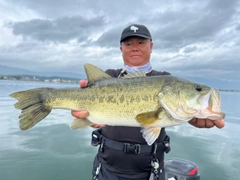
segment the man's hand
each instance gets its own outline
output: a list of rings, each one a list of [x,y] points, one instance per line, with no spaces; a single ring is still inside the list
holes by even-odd
[[[77,110],[72,110],[71,112],[72,116],[74,116],[76,118],[83,119],[88,117],[89,116],[89,112],[86,110],[81,110],[75,111]],[[84,88],[87,87],[88,82],[85,80],[80,80],[80,88]],[[96,128],[100,128],[106,126],[103,124],[94,124],[90,127]]]
[[[87,86],[88,82],[85,80],[80,80],[80,88],[85,88]]]
[[[81,110],[75,111],[77,110],[72,110],[71,112],[72,116],[73,116],[79,119],[83,119],[88,117],[89,116],[89,112],[85,110]]]
[[[215,120],[205,119],[193,118],[193,119],[189,121],[189,125],[190,124],[196,127],[201,128],[211,128],[215,126],[219,128],[223,128],[225,125],[225,123],[223,119]]]

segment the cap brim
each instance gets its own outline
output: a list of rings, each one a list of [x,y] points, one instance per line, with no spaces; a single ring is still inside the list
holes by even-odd
[[[139,34],[133,33],[135,34],[130,34],[121,38],[120,42],[121,42],[125,39],[129,37],[134,37],[135,36],[144,38],[149,39],[150,39],[152,38],[146,35]]]

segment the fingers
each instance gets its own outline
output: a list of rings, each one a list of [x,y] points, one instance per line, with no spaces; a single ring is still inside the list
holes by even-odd
[[[72,116],[76,117],[74,118],[84,119],[82,118],[87,118],[89,116],[89,112],[85,110],[79,110],[75,111],[77,110],[72,110],[71,112]],[[94,124],[92,125],[91,126],[91,127],[96,128],[100,128],[105,126],[105,124]]]
[[[100,128],[105,126],[105,124],[94,124],[92,125],[91,126],[91,127],[96,128]]]
[[[80,80],[80,87],[83,88],[87,86],[88,82],[89,81],[84,80]]]
[[[207,128],[211,128],[215,126],[214,122],[212,120],[207,119],[202,121],[205,121],[205,127]]]
[[[225,125],[225,123],[223,119],[219,120],[215,120],[214,122],[215,126],[219,128],[223,128]]]
[[[85,118],[89,116],[89,112],[85,110],[80,110],[76,111],[72,110],[71,112],[72,116],[76,117],[77,118],[81,119]]]
[[[201,119],[195,118],[191,120],[190,119],[189,123],[194,126],[200,128],[205,128],[206,127],[206,123],[204,119]]]
[[[193,118],[193,119],[189,121],[189,125],[190,124],[196,127],[201,128],[211,128],[215,126],[219,128],[223,128],[225,124],[224,121],[225,120],[219,119],[221,120],[217,120],[203,119]]]

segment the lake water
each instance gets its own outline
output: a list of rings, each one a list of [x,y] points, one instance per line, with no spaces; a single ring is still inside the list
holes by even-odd
[[[11,81],[0,80],[0,180],[86,180],[91,179],[92,162],[97,150],[96,148],[90,145],[90,139],[92,128],[88,128],[83,130],[70,130],[69,125],[73,119],[68,110],[53,110],[49,116],[39,123],[33,128],[27,131],[23,131],[19,130],[18,119],[20,112],[13,107],[17,100],[9,97],[9,94],[17,91],[40,87],[53,87],[57,88],[78,87],[78,84],[68,84],[35,82]],[[213,128],[209,129],[198,129],[188,124],[172,127],[166,129],[171,138],[171,149],[170,153],[166,155],[166,159],[175,157],[185,159],[198,164],[201,180],[240,180],[240,118],[239,114],[240,110],[240,93],[234,92],[221,92],[222,100],[222,111],[226,113],[226,126],[222,129]]]

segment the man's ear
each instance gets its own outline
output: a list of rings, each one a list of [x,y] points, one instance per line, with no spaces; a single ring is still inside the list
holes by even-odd
[[[151,41],[151,52],[152,54],[153,43]]]

